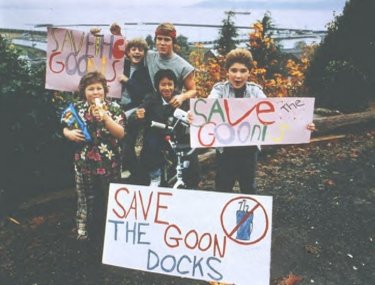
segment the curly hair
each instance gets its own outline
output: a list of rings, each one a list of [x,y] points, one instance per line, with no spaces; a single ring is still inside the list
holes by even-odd
[[[128,41],[126,46],[125,51],[127,53],[129,52],[131,48],[136,47],[142,49],[143,49],[146,53],[148,49],[148,45],[146,41],[142,38],[135,38],[133,39]]]
[[[234,63],[239,63],[244,64],[250,71],[253,66],[253,60],[252,55],[250,51],[244,48],[237,48],[232,50],[226,55],[225,62],[225,69],[229,69]]]
[[[109,90],[107,85],[107,81],[104,75],[101,73],[97,71],[93,71],[86,74],[82,77],[79,83],[79,94],[82,99],[85,99],[85,91],[86,87],[90,85],[96,83],[101,83],[104,89],[105,95],[106,96]]]

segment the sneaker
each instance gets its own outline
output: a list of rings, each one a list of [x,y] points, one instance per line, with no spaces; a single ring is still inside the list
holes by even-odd
[[[131,174],[130,172],[131,171],[125,170],[121,172],[121,178],[129,178]]]
[[[150,186],[154,186],[158,187],[160,186],[161,178],[161,169],[157,169],[157,170],[152,171],[149,173],[150,177]]]
[[[87,241],[88,239],[88,238],[87,234],[78,234],[77,237],[77,241]]]
[[[152,178],[150,182],[150,186],[152,186],[159,187],[160,185],[160,177],[154,177],[156,178]]]

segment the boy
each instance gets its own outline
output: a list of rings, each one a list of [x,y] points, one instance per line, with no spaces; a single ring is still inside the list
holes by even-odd
[[[163,69],[170,69],[175,73],[177,78],[176,89],[176,94],[172,99],[170,103],[173,107],[177,108],[181,106],[183,102],[196,96],[196,87],[194,79],[194,67],[174,52],[173,48],[176,43],[176,30],[173,24],[169,23],[162,23],[155,29],[155,45],[158,52],[150,51],[146,56],[146,63],[148,67],[151,80],[153,81],[153,85],[155,86],[154,78],[158,70]],[[181,92],[184,88],[185,92]]]
[[[247,194],[255,193],[256,186],[255,181],[256,166],[258,149],[257,146],[244,146],[240,147],[230,147],[218,148],[216,152],[217,168],[215,181],[216,187],[216,191],[223,192],[232,192],[236,179],[238,180],[241,192]],[[208,98],[266,98],[261,86],[248,81],[252,64],[252,55],[248,50],[239,48],[231,51],[227,54],[225,62],[225,68],[227,72],[228,81],[217,83],[213,87]]]
[[[224,192],[232,192],[236,180],[238,180],[241,193],[248,194],[254,194],[256,190],[255,178],[258,150],[258,146],[243,146],[239,147],[230,147],[218,148],[216,152],[217,168],[215,182],[217,191]],[[225,60],[225,68],[227,72],[228,81],[217,83],[213,87],[208,98],[267,98],[263,92],[262,87],[252,82],[248,82],[248,80],[252,66],[252,56],[249,50],[241,48],[237,48],[228,53]],[[315,131],[315,125],[311,122],[307,127],[308,130]]]
[[[177,82],[177,78],[173,71],[168,69],[162,69],[156,72],[154,80],[157,93],[146,97],[145,104],[145,117],[146,125],[144,139],[144,144],[141,155],[141,162],[145,170],[149,175],[152,185],[160,186],[161,168],[164,162],[162,152],[166,144],[164,137],[165,135],[163,131],[159,129],[150,127],[150,122],[153,121],[165,123],[174,118],[173,114],[176,109],[172,103],[175,96],[176,96],[175,91]],[[199,169],[198,160],[196,155],[192,155],[190,159],[190,167],[183,171],[184,179],[185,177],[188,188],[194,188],[198,185],[199,179]],[[175,129],[175,133],[179,142],[187,143],[189,140],[189,136],[186,129],[183,125],[178,125]],[[185,110],[189,107],[187,101],[180,107]]]
[[[129,41],[126,46],[125,52],[127,56],[124,66],[124,74],[120,75],[118,79],[123,84],[122,95],[120,103],[124,111],[128,111],[137,108],[136,112],[138,116],[142,116],[143,109],[142,108],[142,102],[147,94],[152,94],[153,90],[147,67],[144,64],[144,57],[148,47],[146,41],[140,38],[136,38]],[[124,146],[124,167],[130,171],[131,175],[128,182],[135,183],[139,183],[139,163],[135,151],[135,145],[137,137],[143,127],[140,121],[132,119],[135,116],[130,116],[130,120],[128,122],[128,133],[125,139]]]
[[[169,23],[162,23],[155,29],[155,43],[157,51],[147,51],[145,62],[148,68],[150,77],[152,82],[152,86],[155,86],[154,78],[158,70],[163,69],[171,69],[175,74],[177,79],[175,87],[176,89],[176,94],[170,103],[173,107],[177,108],[181,106],[183,102],[196,96],[196,87],[194,79],[194,67],[181,57],[174,52],[174,45],[177,43],[176,38],[176,30],[173,24]],[[111,32],[117,35],[121,35],[121,29],[119,25],[114,22],[111,27]],[[185,92],[181,92],[184,88]]]
[[[76,215],[77,231],[77,240],[87,240],[90,235],[98,238],[98,234],[103,234],[104,230],[106,207],[109,183],[120,179],[121,159],[121,149],[119,141],[125,136],[125,119],[122,111],[119,105],[114,102],[107,102],[106,97],[108,90],[106,78],[100,73],[95,71],[88,73],[81,78],[79,85],[80,101],[76,103],[74,107],[79,118],[78,119],[85,123],[90,142],[81,129],[70,123],[67,115],[62,117],[63,133],[68,140],[73,142],[77,145],[74,156],[74,161],[75,177],[77,197],[77,211]],[[98,106],[97,101],[99,101],[102,106]]]

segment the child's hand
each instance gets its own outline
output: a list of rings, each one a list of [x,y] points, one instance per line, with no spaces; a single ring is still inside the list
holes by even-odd
[[[181,95],[176,95],[173,97],[171,99],[169,103],[172,107],[177,108],[181,106],[184,101],[184,99],[183,95],[179,94]]]
[[[187,120],[189,124],[192,124],[193,120],[193,116],[190,110],[187,112]]]
[[[306,126],[307,130],[308,130],[312,132],[317,130],[315,124],[312,122],[310,123]]]
[[[77,143],[86,141],[85,140],[85,138],[81,130],[79,129],[75,129],[71,130],[67,128],[64,128],[63,133],[65,137],[69,140],[73,142],[77,142]]]
[[[121,27],[115,22],[110,26],[110,30],[113,35],[122,35],[121,32]]]
[[[136,110],[136,118],[139,119],[144,119],[145,117],[145,110],[144,108],[140,108]]]
[[[94,105],[93,105],[90,107],[90,111],[92,115],[95,119],[95,120],[100,122],[101,121],[103,120],[104,115],[104,111],[102,107]]]
[[[95,27],[90,29],[90,33],[94,35],[94,36],[98,36],[100,34],[101,30],[101,28]]]
[[[118,81],[122,83],[126,83],[129,79],[128,77],[123,74],[119,75],[117,79],[118,79]]]

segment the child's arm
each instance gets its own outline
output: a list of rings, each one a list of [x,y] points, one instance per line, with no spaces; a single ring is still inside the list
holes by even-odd
[[[118,139],[122,139],[125,135],[125,131],[123,127],[119,123],[115,122],[107,112],[105,112],[102,119],[106,128],[112,135]]]
[[[101,121],[103,122],[105,127],[114,137],[118,139],[122,139],[125,135],[125,131],[123,126],[112,119],[112,118],[108,112],[104,111],[102,107],[98,106],[93,106],[91,112],[96,121]]]
[[[111,24],[110,29],[111,33],[114,35],[122,35],[121,30],[121,28],[118,23],[115,22]]]

